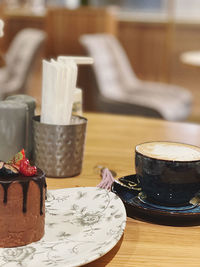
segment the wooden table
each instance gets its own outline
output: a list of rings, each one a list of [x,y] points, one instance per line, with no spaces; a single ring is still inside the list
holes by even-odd
[[[118,178],[125,175],[135,173],[134,160],[134,153],[135,145],[142,142],[147,141],[161,140],[182,142],[196,145],[200,145],[200,126],[194,124],[167,122],[162,120],[141,118],[140,117],[111,115],[103,114],[91,114],[84,114],[88,119],[87,137],[83,168],[82,173],[77,177],[62,179],[47,179],[48,188],[51,189],[68,187],[87,186],[96,186],[101,180],[99,175],[98,166],[105,166],[115,171]],[[144,222],[136,219],[127,218],[127,224],[124,234],[119,242],[112,250],[102,257],[92,263],[85,265],[88,267],[99,267],[106,266],[121,267],[146,266],[151,267],[200,266],[200,226],[180,227],[167,226]]]

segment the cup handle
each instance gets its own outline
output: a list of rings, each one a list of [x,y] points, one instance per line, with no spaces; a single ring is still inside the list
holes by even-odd
[[[130,176],[131,177],[133,178],[131,179],[128,178],[130,177],[128,176],[120,178],[119,181],[121,184],[123,186],[129,189],[135,190],[140,192],[141,190],[140,182],[139,181],[136,174],[134,174]]]
[[[191,204],[195,206],[200,205],[200,192],[199,192],[188,202]]]

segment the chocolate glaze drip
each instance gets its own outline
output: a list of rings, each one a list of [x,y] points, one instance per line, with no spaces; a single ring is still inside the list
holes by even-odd
[[[27,181],[25,182],[18,182],[21,184],[23,192],[23,206],[22,210],[24,214],[27,210],[27,195],[29,186],[29,182],[31,181]]]
[[[5,203],[6,205],[7,201],[7,195],[8,187],[10,186],[11,182],[10,183],[2,184],[1,184],[4,190],[4,196],[3,203]]]
[[[46,194],[46,183],[45,179],[36,179],[38,180],[33,179],[34,182],[38,185],[40,192],[40,215],[44,214],[43,213],[43,203],[44,199],[43,194],[43,188],[45,188],[45,196]]]
[[[10,177],[5,179],[5,177],[2,179],[0,176],[0,183],[4,190],[4,195],[3,202],[6,204],[8,200],[8,189],[10,185],[14,182],[18,182],[22,187],[23,195],[23,201],[22,210],[24,214],[27,210],[27,200],[28,190],[30,182],[31,181],[35,182],[38,186],[40,191],[40,215],[44,214],[43,213],[43,204],[44,200],[43,193],[43,189],[44,187],[46,191],[46,182],[44,173],[39,169],[38,168],[37,175],[29,177],[20,175],[16,177]]]

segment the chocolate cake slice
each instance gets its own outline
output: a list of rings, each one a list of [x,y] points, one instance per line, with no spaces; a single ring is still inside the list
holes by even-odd
[[[37,168],[37,172],[32,176],[25,176],[16,169],[10,165],[0,161],[0,247],[13,247],[25,245],[39,240],[43,237],[44,233],[45,217],[45,195],[46,187],[45,174],[41,169]]]

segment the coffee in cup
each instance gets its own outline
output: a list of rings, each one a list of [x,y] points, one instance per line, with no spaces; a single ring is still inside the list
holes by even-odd
[[[137,145],[135,149],[135,158],[136,174],[141,186],[143,195],[148,202],[154,203],[167,206],[177,206],[188,205],[190,200],[200,191],[200,148],[192,145],[173,142],[166,142],[158,141],[156,142],[148,142]]]

